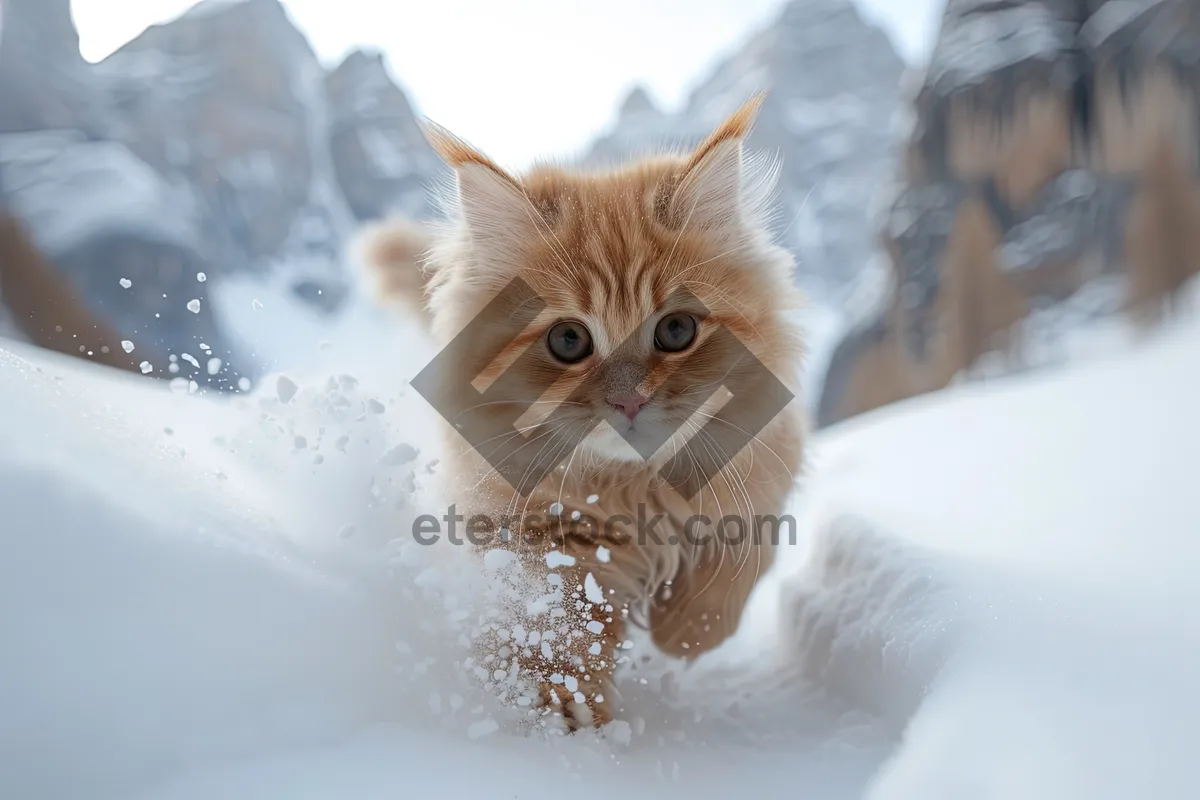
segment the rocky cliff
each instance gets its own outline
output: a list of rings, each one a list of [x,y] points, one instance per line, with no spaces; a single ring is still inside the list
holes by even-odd
[[[208,290],[233,273],[289,270],[297,294],[328,311],[337,306],[346,278],[338,259],[356,223],[398,210],[421,217],[428,211],[424,185],[438,174],[438,161],[421,136],[413,110],[377,54],[356,52],[327,72],[277,0],[205,0],[176,20],[152,27],[98,65],[88,65],[80,55],[68,0],[1,0],[4,22],[0,47],[0,167],[5,203],[27,223],[38,245],[124,337],[176,356],[153,369],[227,387],[256,368],[225,333],[208,300]],[[201,341],[226,364],[216,376],[191,366],[182,353],[198,353]]]
[[[1059,310],[1082,289],[1110,280],[1118,287],[1108,301],[1091,305],[1089,313],[1110,313],[1125,307],[1141,322],[1152,320],[1200,266],[1200,6],[1190,0],[949,0],[931,62],[911,105],[915,122],[904,152],[898,190],[879,227],[890,262],[891,290],[882,304],[851,330],[834,354],[825,382],[819,421],[825,425],[895,400],[941,388],[998,353],[1016,367],[1024,365],[1034,319]]]

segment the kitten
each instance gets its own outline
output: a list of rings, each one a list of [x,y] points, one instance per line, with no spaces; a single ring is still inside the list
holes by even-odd
[[[518,518],[487,544],[521,552],[528,566],[559,574],[567,602],[582,614],[551,649],[528,653],[522,664],[541,682],[542,700],[559,707],[570,728],[611,721],[616,701],[608,687],[628,623],[646,625],[659,649],[689,659],[715,647],[736,631],[749,594],[772,560],[772,536],[752,529],[756,520],[780,515],[801,463],[804,432],[795,383],[802,354],[800,336],[786,313],[797,304],[791,255],[768,239],[763,215],[776,170],[743,154],[743,143],[763,98],[759,95],[727,119],[693,152],[650,158],[609,170],[586,171],[542,165],[516,177],[449,132],[427,123],[427,138],[456,175],[445,228],[426,232],[405,221],[381,222],[360,239],[361,256],[386,296],[414,308],[452,358],[438,358],[434,406],[457,410],[448,429],[451,491],[462,514]],[[526,497],[466,439],[496,420],[522,475],[537,476]],[[706,484],[700,479],[682,492],[668,478],[710,475],[725,453],[732,457]],[[499,385],[502,400],[482,402],[477,392]],[[726,401],[737,409],[704,427]],[[516,278],[527,291],[507,298]],[[743,428],[764,425],[749,442]]]

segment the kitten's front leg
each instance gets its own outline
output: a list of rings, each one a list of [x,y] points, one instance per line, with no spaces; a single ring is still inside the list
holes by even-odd
[[[562,580],[564,617],[548,647],[539,656],[538,670],[541,676],[541,698],[544,704],[562,714],[569,730],[573,731],[589,726],[598,728],[612,721],[615,700],[612,679],[624,634],[624,623],[619,609],[606,599],[587,566],[579,564],[553,570]]]

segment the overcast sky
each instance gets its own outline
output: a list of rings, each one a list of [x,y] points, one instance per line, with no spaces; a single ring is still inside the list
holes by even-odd
[[[731,50],[755,30],[769,23],[787,0],[419,0],[283,0],[286,7],[322,59],[332,64],[353,47],[370,46],[385,52],[394,74],[419,111],[456,132],[508,166],[521,167],[538,155],[570,155],[610,123],[617,104],[632,84],[642,83],[664,107],[678,107],[692,86],[704,78],[718,56]],[[195,0],[72,0],[85,58],[99,60],[152,24],[172,18],[195,4]],[[944,0],[857,0],[864,16],[881,24],[910,63],[922,60],[930,47]]]

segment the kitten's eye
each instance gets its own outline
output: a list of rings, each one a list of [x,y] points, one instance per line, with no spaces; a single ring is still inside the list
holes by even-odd
[[[690,347],[696,337],[697,325],[695,318],[689,314],[682,312],[677,312],[668,315],[661,319],[656,327],[654,340],[656,348],[665,352],[680,352]]]
[[[552,326],[547,335],[547,345],[552,355],[561,362],[568,364],[573,364],[582,360],[591,354],[593,350],[592,341],[589,331],[583,324],[575,321],[563,321]]]

